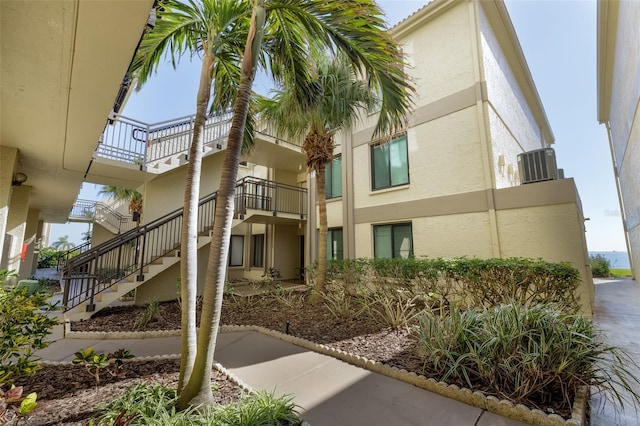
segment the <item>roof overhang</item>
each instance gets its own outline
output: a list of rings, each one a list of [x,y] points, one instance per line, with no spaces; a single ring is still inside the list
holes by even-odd
[[[65,222],[75,200],[108,115],[111,110],[130,62],[148,19],[154,0],[119,1],[115,0],[57,0],[49,1],[3,0],[0,4],[1,28],[1,119],[0,144],[18,149],[18,170],[28,175],[27,185],[32,187],[29,207],[40,211],[40,219],[50,222]]]
[[[598,120],[601,124],[609,121],[610,116],[611,96],[613,77],[613,71],[615,56],[615,48],[617,33],[619,6],[619,1],[615,0],[599,0],[597,8],[597,64]]]

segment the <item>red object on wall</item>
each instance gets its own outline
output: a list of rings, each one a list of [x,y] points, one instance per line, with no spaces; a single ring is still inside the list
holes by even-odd
[[[24,261],[26,259],[27,247],[27,243],[23,243],[22,245],[21,256],[20,256],[22,261]]]

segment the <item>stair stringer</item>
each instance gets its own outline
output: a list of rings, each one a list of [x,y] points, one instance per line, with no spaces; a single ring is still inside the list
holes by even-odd
[[[119,281],[110,287],[96,294],[94,298],[95,309],[87,313],[88,300],[64,313],[64,320],[72,322],[86,320],[102,309],[108,306],[129,292],[161,274],[172,266],[178,263],[180,260],[177,250],[172,250],[166,255],[160,258],[154,263],[147,265],[144,269],[144,280],[137,280],[137,275],[133,274]],[[198,250],[210,244],[212,239],[210,230],[208,233],[198,237]],[[231,226],[234,227],[243,221],[234,219]]]

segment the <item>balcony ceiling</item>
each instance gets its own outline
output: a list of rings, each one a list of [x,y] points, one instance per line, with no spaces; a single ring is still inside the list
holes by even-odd
[[[111,109],[123,78],[146,23],[153,0],[120,1],[82,0],[40,1],[20,0],[3,0],[0,4],[0,18],[1,62],[0,145],[18,148],[19,156],[18,170],[28,175],[27,185],[32,186],[30,207],[40,211],[40,218],[48,222],[66,222],[67,216],[76,197],[107,117]]]

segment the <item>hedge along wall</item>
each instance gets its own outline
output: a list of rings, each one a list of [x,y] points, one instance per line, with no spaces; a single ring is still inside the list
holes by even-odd
[[[445,305],[453,303],[467,307],[493,307],[514,300],[528,306],[540,303],[555,303],[563,310],[569,312],[579,312],[579,302],[576,293],[580,280],[578,271],[568,263],[551,263],[540,259],[506,258],[479,259],[462,257],[449,259],[440,258],[434,259],[349,259],[329,262],[328,273],[330,281],[328,291],[336,290],[336,285],[352,293],[367,289],[375,292],[404,290],[420,295],[427,295]],[[315,266],[312,266],[307,276],[313,281],[315,277]]]

